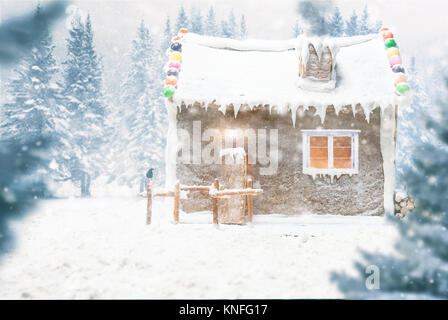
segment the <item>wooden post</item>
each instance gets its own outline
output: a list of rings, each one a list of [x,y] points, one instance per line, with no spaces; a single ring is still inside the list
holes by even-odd
[[[180,186],[179,181],[177,181],[174,187],[174,222],[176,225],[179,221],[179,211],[180,193]]]
[[[248,223],[252,223],[253,219],[253,196],[249,194],[247,196],[247,205],[248,219]],[[252,188],[253,186],[253,182],[251,177],[250,176],[247,180],[247,188]]]
[[[212,198],[213,206],[213,223],[214,225],[218,225],[218,198]],[[214,185],[213,185],[216,190],[219,190],[219,183],[218,179],[215,179],[214,181]]]
[[[151,224],[152,210],[152,202],[151,185],[151,181],[152,180],[148,179],[147,184],[147,208],[146,223],[147,225]]]

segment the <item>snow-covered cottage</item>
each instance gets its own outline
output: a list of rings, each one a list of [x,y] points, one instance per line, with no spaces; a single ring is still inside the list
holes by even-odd
[[[248,156],[255,188],[263,188],[264,193],[254,199],[254,213],[273,213],[296,214],[306,213],[355,215],[364,214],[377,215],[393,211],[395,152],[398,109],[409,104],[409,89],[399,50],[392,34],[386,27],[377,34],[342,38],[300,36],[296,39],[281,41],[236,40],[196,35],[183,30],[172,41],[164,93],[170,121],[166,154],[167,168],[167,186],[171,187],[178,178],[181,183],[193,185],[211,185],[215,177],[222,175],[223,166],[230,165],[233,157],[220,153],[221,149],[242,147]],[[210,210],[211,199],[206,196],[196,196],[182,201],[184,212]]]

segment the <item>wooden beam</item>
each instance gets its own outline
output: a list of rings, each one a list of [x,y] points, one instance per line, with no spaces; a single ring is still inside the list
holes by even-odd
[[[253,219],[253,196],[251,195],[247,195],[247,205],[248,219],[248,223],[252,223]],[[248,188],[252,188],[253,186],[253,182],[252,178],[249,177],[247,180],[247,186]]]
[[[180,193],[180,186],[179,181],[177,181],[174,187],[174,222],[176,225],[179,221],[179,211]]]
[[[151,181],[152,180],[148,179],[147,184],[147,192],[146,196],[147,200],[147,208],[146,223],[147,225],[151,224],[152,212],[152,204],[151,185]]]
[[[212,198],[213,208],[213,223],[214,225],[218,225],[218,199],[216,198]],[[214,189],[219,190],[219,183],[218,179],[215,179],[213,185]]]
[[[209,186],[191,186],[181,185],[180,188],[180,190],[185,191],[209,191],[211,187]]]
[[[170,192],[157,192],[153,194],[153,197],[174,197],[174,192],[168,191]]]
[[[245,189],[226,189],[218,191],[214,191],[214,190],[210,192],[210,196],[213,197],[234,196],[239,196],[250,195],[255,196],[263,193],[263,189],[257,189],[247,188]]]

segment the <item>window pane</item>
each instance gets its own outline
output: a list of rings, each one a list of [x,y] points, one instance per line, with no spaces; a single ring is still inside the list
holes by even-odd
[[[347,136],[349,137],[334,137],[333,139],[333,143],[334,147],[351,147],[351,137]]]
[[[333,162],[334,164],[334,168],[352,168],[351,163],[351,158],[334,158]]]
[[[311,158],[310,161],[310,167],[313,168],[324,169],[328,168],[328,159]]]
[[[311,136],[310,139],[310,147],[328,147],[328,137],[326,136]]]
[[[328,168],[328,136],[310,136],[310,168],[316,168],[320,169],[324,168]]]
[[[310,157],[313,158],[324,158],[328,159],[328,148],[310,148]]]
[[[335,147],[333,151],[334,157],[335,158],[350,158],[351,156],[351,148],[337,148]]]
[[[351,146],[352,138],[349,136],[345,137],[333,137],[333,167],[339,169],[352,168],[351,150]]]

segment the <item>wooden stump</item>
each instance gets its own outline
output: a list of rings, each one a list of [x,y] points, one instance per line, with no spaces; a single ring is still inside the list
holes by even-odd
[[[415,208],[415,201],[413,198],[402,192],[397,192],[394,197],[395,207],[395,216],[398,218],[403,218],[411,211]]]

